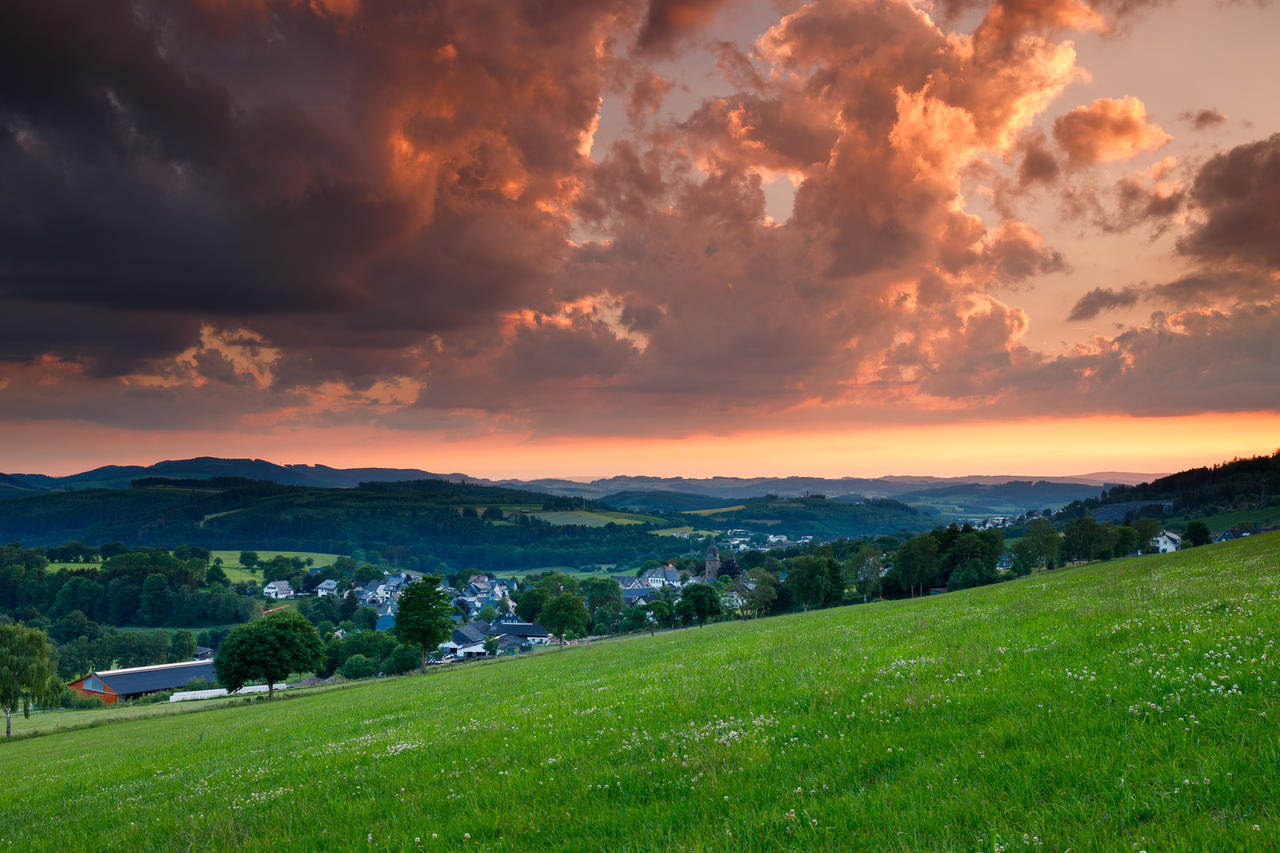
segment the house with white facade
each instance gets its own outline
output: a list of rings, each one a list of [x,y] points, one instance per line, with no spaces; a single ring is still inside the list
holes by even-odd
[[[291,584],[285,580],[276,580],[265,585],[263,589],[263,593],[265,597],[277,600],[294,598],[295,594]]]
[[[653,589],[660,589],[666,585],[681,586],[680,572],[670,565],[662,567],[650,569],[643,572],[640,579]]]
[[[1167,530],[1162,530],[1153,540],[1157,550],[1160,553],[1167,553],[1179,550],[1182,541],[1181,537],[1177,534]]]

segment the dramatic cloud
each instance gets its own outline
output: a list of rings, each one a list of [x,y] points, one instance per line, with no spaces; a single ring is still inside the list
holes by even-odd
[[[1091,320],[1103,312],[1120,308],[1127,308],[1137,304],[1142,295],[1142,287],[1129,287],[1119,290],[1109,288],[1099,287],[1088,292],[1076,302],[1067,319],[1072,322]]]
[[[1022,147],[1022,158],[1018,171],[1018,183],[1024,187],[1035,183],[1052,184],[1062,172],[1056,158],[1047,145],[1047,141],[1042,132],[1027,139]]]
[[[1145,369],[1165,378],[1160,352],[1188,359],[1196,344],[1231,351],[1222,335],[1258,338],[1274,326],[1280,136],[1241,146],[1205,161],[1181,152],[1117,177],[1084,166],[1127,160],[1169,142],[1137,97],[1097,100],[1049,121],[1050,109],[1083,74],[1072,39],[1105,32],[1143,3],[1006,0],[985,5],[970,33],[951,30],[945,16],[979,6],[951,2],[936,14],[908,0],[829,0],[789,5],[744,40],[721,0],[429,4],[348,0],[106,0],[84,5],[17,0],[0,7],[0,401],[24,417],[190,428],[215,423],[255,429],[372,423],[453,434],[679,434],[793,420],[837,426],[849,420],[1118,410]],[[983,200],[1003,192],[1019,199],[1070,191],[1082,212],[1070,225],[1118,236],[1141,223],[1176,246],[1180,270],[1157,284],[1114,289],[1070,277],[1078,266],[1044,222]],[[1077,299],[1071,321],[1150,301],[1160,319],[1061,351],[1038,352],[1027,343],[1037,319],[1016,302],[1039,289],[1062,287]],[[1189,407],[1222,395],[1190,373]],[[1238,351],[1230,362],[1263,385],[1268,373]],[[776,200],[794,194],[789,217]]]
[[[1139,99],[1130,96],[1119,99],[1101,98],[1086,106],[1078,107],[1055,120],[1053,129],[1054,137],[1066,152],[1070,163],[1077,166],[1106,162],[1127,160],[1144,151],[1159,148],[1172,138],[1161,129],[1148,121],[1144,104]]]
[[[1182,252],[1200,260],[1262,265],[1274,271],[1280,271],[1280,167],[1280,133],[1266,139],[1239,146],[1208,161],[1196,177],[1191,193],[1191,200],[1201,216],[1191,231],[1178,244]]]
[[[637,45],[642,51],[657,52],[670,52],[680,39],[708,23],[726,0],[651,0],[650,6],[637,40]]]

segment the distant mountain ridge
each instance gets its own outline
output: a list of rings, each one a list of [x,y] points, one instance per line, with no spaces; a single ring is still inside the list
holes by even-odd
[[[397,482],[426,479],[464,480],[477,483],[486,482],[458,474],[439,474],[416,469],[378,468],[359,468],[343,469],[320,465],[282,465],[259,459],[230,459],[214,457],[197,457],[192,459],[163,461],[147,466],[124,466],[110,465],[63,477],[26,474],[0,475],[0,483],[10,481],[27,486],[30,491],[54,490],[65,488],[127,488],[133,480],[148,477],[179,479],[206,479],[224,477],[236,477],[274,482],[281,485],[339,488],[354,488],[362,482]]]
[[[1162,475],[1118,472],[1052,477],[981,475],[960,477],[890,476],[877,478],[765,477],[720,477],[698,478],[621,475],[584,482],[560,478],[518,479],[486,479],[459,473],[439,473],[409,468],[336,468],[324,465],[281,465],[264,460],[199,457],[182,460],[168,460],[145,466],[110,465],[63,477],[34,474],[0,474],[0,496],[15,496],[68,488],[127,488],[133,480],[146,477],[201,479],[235,477],[270,481],[283,485],[352,489],[363,482],[396,482],[431,479],[524,489],[555,495],[601,499],[623,493],[675,492],[717,499],[740,500],[771,494],[781,497],[802,497],[806,495],[890,497],[937,488],[964,484],[997,485],[1013,482],[1041,482],[1102,488],[1148,482]]]

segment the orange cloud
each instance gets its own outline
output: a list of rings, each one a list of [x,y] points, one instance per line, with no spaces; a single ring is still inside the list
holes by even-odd
[[[1069,162],[1072,166],[1085,166],[1097,163],[1128,160],[1144,151],[1157,149],[1173,138],[1157,125],[1148,121],[1145,106],[1137,97],[1127,96],[1119,99],[1101,98],[1086,106],[1078,107],[1055,120],[1053,129],[1054,137],[1067,153]]]

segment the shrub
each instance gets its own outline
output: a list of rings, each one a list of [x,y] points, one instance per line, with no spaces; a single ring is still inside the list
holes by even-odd
[[[72,691],[68,691],[72,695],[63,706],[72,710],[97,710],[107,707],[100,697],[93,696],[89,696]]]
[[[355,654],[348,658],[343,664],[340,671],[344,678],[353,680],[372,677],[378,672],[375,662],[361,654]]]
[[[420,653],[417,648],[404,645],[397,645],[395,649],[382,660],[379,666],[382,672],[389,674],[401,674],[417,668],[420,662]]]
[[[140,697],[133,704],[145,705],[163,703],[167,703],[174,691],[164,691]]]

